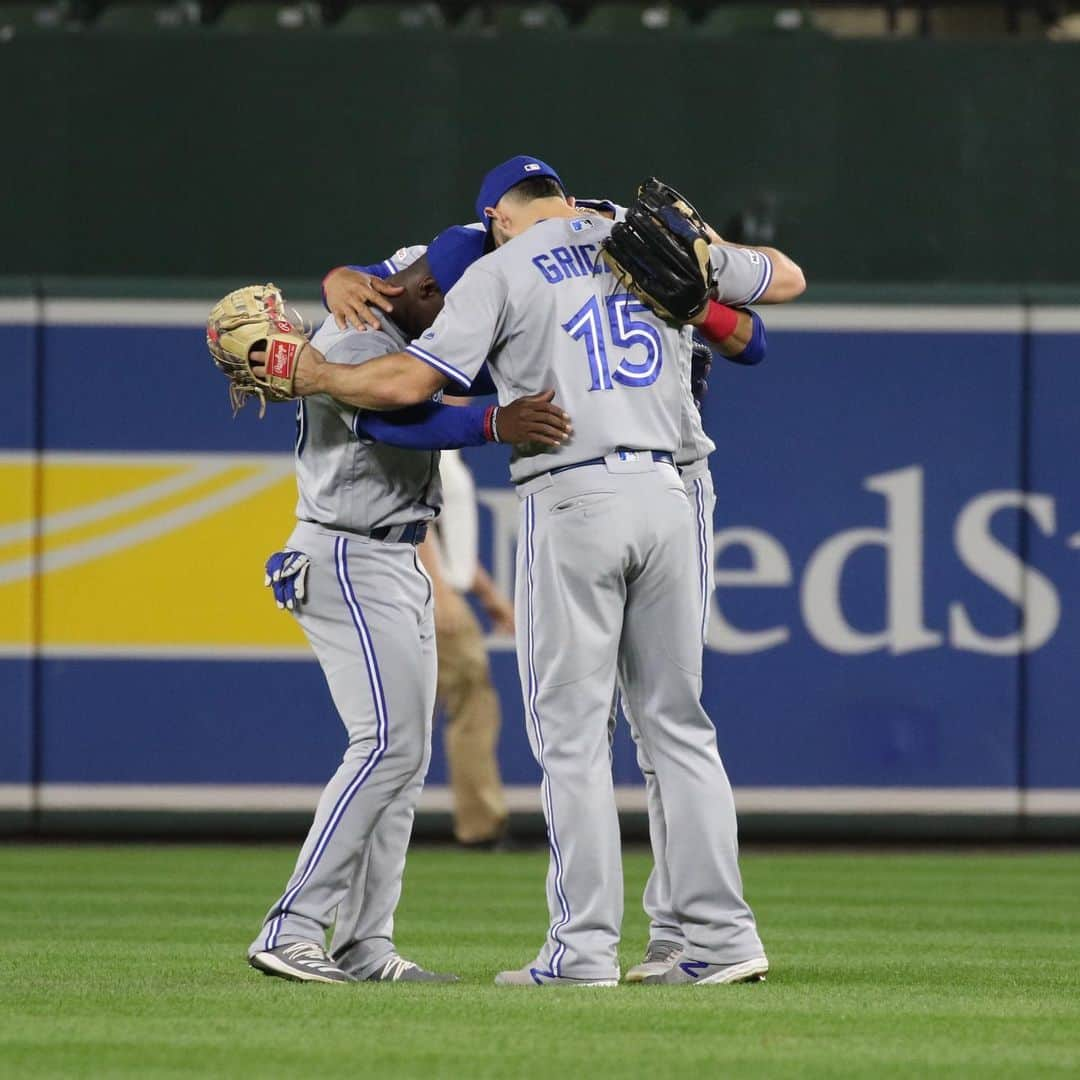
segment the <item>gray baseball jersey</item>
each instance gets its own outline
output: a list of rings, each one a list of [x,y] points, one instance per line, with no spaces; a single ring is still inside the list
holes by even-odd
[[[296,455],[298,490],[297,518],[337,531],[368,533],[379,527],[402,525],[435,517],[441,499],[437,451],[406,450],[372,442],[356,435],[357,410],[323,394],[305,399],[299,404]],[[389,317],[380,314],[383,330],[340,330],[330,315],[311,340],[331,363],[356,365],[406,347],[407,339]]]
[[[693,330],[689,327],[684,327],[680,333],[681,345],[678,356],[682,371],[683,399],[680,423],[680,443],[676,456],[676,462],[681,468],[707,458],[716,448],[715,443],[705,432],[699,411],[693,397],[691,387],[691,373],[693,342]]]
[[[717,298],[722,303],[743,307],[756,302],[768,287],[772,277],[772,266],[767,254],[751,249],[712,245],[710,249],[710,256],[717,282]],[[692,360],[693,333],[691,327],[684,327],[682,333],[684,346],[680,355],[685,367],[685,397],[682,417],[681,444],[675,460],[681,467],[705,458],[715,450],[715,444],[705,432],[690,389],[690,367]]]
[[[680,424],[680,444],[675,455],[676,463],[681,467],[705,458],[715,450],[715,444],[704,431],[700,414],[693,399],[690,382],[693,336],[692,328],[684,327],[681,333],[681,349],[678,357],[684,373],[682,414]],[[625,220],[626,207],[603,199],[597,200],[577,199],[578,208],[603,210],[611,214],[616,222]],[[739,273],[737,264],[732,266],[732,275]],[[741,281],[732,283],[741,288]]]
[[[502,403],[554,387],[556,401],[573,417],[574,437],[564,447],[511,458],[511,474],[515,482],[566,465],[603,456],[621,448],[674,452],[679,448],[683,373],[678,356],[681,346],[679,333],[659,320],[637,299],[621,290],[597,251],[613,224],[600,216],[550,219],[537,224],[470,267],[446,297],[444,309],[431,328],[406,350],[463,386],[469,386],[486,359]]]
[[[758,300],[768,287],[772,277],[772,266],[767,254],[753,249],[724,246],[711,246],[710,256],[717,283],[718,301],[736,306],[746,306]],[[692,360],[693,330],[685,326],[682,332],[683,350],[679,357],[685,368],[685,390],[679,448],[676,454],[677,465],[686,466],[709,456],[716,449],[715,444],[705,432],[690,387],[690,368]],[[578,199],[577,206],[584,208],[600,209],[612,214],[615,221],[625,220],[626,207],[603,199],[598,200]]]
[[[717,282],[717,298],[721,303],[744,307],[758,300],[768,287],[772,277],[772,266],[767,254],[751,249],[712,245],[710,249],[710,256]],[[682,329],[683,348],[679,356],[684,366],[684,404],[681,422],[681,439],[676,461],[682,467],[708,457],[715,449],[715,444],[705,432],[690,387],[690,370],[692,361],[693,333],[691,326]]]
[[[757,301],[767,288],[772,278],[772,265],[767,255],[755,249],[715,246],[710,251],[720,302],[743,306]],[[715,450],[715,443],[705,432],[690,389],[690,368],[692,356],[692,329],[686,326],[681,333],[683,348],[678,358],[685,369],[683,409],[680,430],[680,444],[675,454],[677,465],[686,466],[707,457]],[[399,272],[427,252],[425,245],[411,245],[399,249],[380,265],[389,273]],[[577,199],[580,208],[601,210],[614,215],[614,221],[625,220],[626,208],[609,200]]]

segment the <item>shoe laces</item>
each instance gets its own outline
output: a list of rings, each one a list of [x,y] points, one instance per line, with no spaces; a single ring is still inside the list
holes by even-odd
[[[394,981],[398,981],[404,973],[413,969],[417,969],[418,965],[399,956],[395,955],[388,959],[380,973],[380,977],[385,980]]]
[[[645,958],[647,962],[666,962],[675,960],[684,950],[679,943],[661,940],[649,942]]]
[[[291,945],[286,945],[283,951],[286,956],[295,963],[312,963],[324,970],[328,970],[338,967],[326,954],[326,950],[321,945],[317,945],[313,942],[295,942]]]

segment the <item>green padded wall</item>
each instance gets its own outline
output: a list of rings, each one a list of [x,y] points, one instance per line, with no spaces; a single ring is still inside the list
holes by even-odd
[[[1080,46],[1039,42],[797,41],[770,36],[721,39],[681,32],[601,38],[569,32],[496,38],[423,32],[368,38],[325,30],[302,35],[73,35],[26,37],[0,46],[0,110],[8,152],[0,203],[1,273],[308,277],[345,261],[376,259],[402,243],[423,241],[449,222],[468,220],[482,171],[511,153],[534,152],[558,166],[574,192],[626,199],[641,176],[655,172],[686,190],[717,225],[763,190],[777,198],[780,244],[802,262],[813,281],[1068,282],[1080,279],[1069,238],[1080,235]]]

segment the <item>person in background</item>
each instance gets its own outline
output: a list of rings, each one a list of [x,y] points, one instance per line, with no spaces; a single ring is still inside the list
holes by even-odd
[[[437,700],[446,713],[443,736],[453,800],[454,835],[462,847],[491,850],[503,841],[507,823],[507,808],[496,755],[501,718],[499,699],[492,684],[483,631],[464,594],[473,595],[491,620],[493,633],[514,637],[514,608],[478,560],[476,499],[474,482],[458,451],[443,451],[440,466],[444,503],[437,525],[417,550],[433,584],[438,668]]]

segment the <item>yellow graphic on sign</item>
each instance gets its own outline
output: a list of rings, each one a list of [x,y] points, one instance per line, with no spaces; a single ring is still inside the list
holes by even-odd
[[[296,491],[291,457],[284,455],[121,455],[67,454],[0,464],[0,612],[0,645],[11,649],[36,643],[48,649],[183,649],[303,647],[304,640],[291,618],[282,616],[262,582],[265,557],[282,546],[293,528]]]
[[[35,473],[29,461],[0,461],[0,564],[6,559],[10,551],[23,556],[29,549],[20,525],[33,519],[35,499]],[[34,636],[35,607],[32,583],[29,578],[13,579],[9,584],[0,584],[0,644],[28,647]]]

